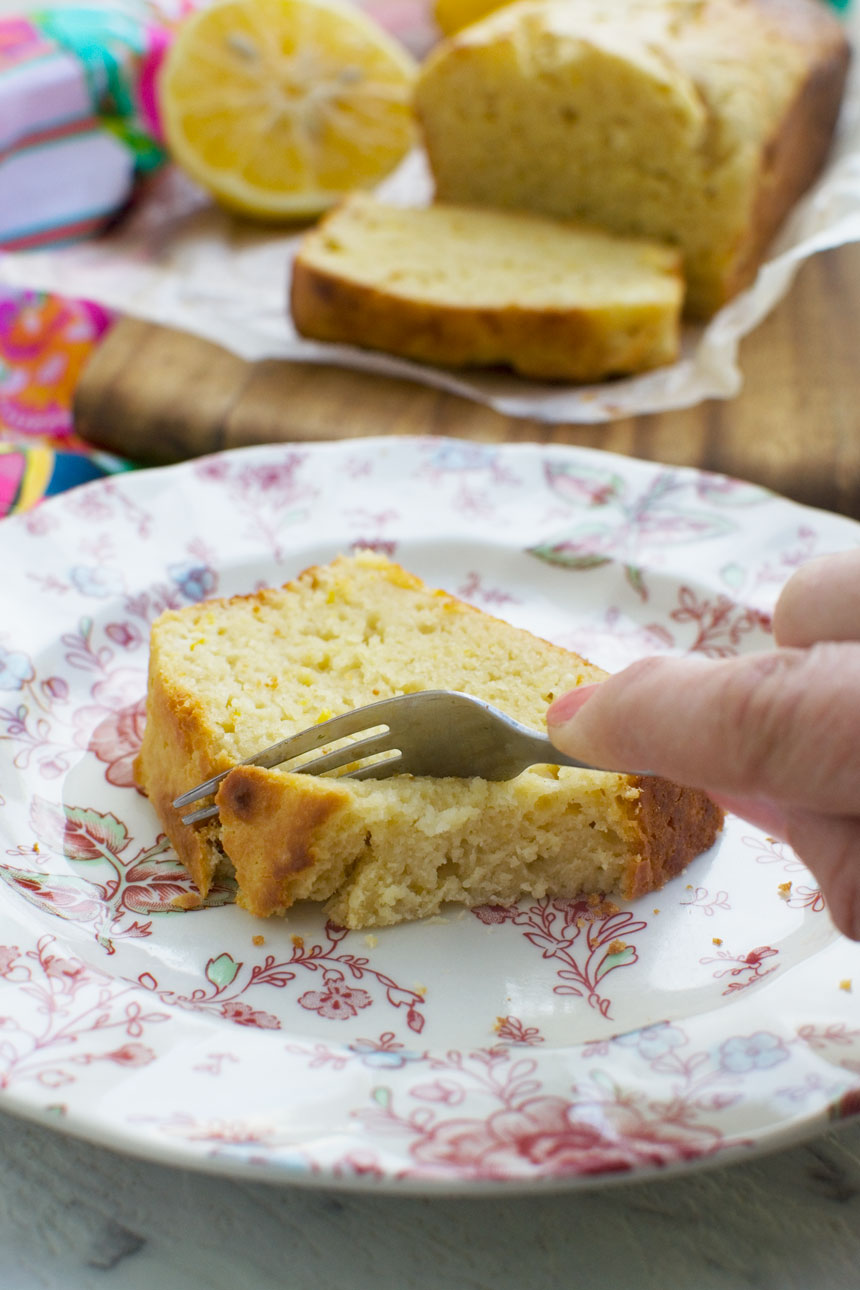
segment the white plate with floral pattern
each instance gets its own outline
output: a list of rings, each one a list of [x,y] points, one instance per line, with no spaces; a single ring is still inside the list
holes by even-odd
[[[729,479],[567,447],[484,447],[446,439],[384,439],[255,448],[88,484],[0,525],[0,1106],[125,1151],[191,1167],[299,1183],[454,1192],[533,1185],[584,1185],[738,1158],[807,1136],[860,1106],[860,949],[835,934],[813,878],[786,847],[731,818],[719,843],[664,889],[601,920],[583,903],[546,900],[466,911],[373,933],[344,932],[309,905],[281,920],[257,921],[231,904],[231,890],[219,887],[201,909],[182,910],[189,887],[146,800],[131,785],[131,763],[141,735],[149,623],[162,608],[287,580],[307,565],[359,546],[376,547],[445,589],[615,669],[648,652],[697,650],[717,658],[767,646],[769,613],[785,577],[807,557],[860,543],[860,526]]]

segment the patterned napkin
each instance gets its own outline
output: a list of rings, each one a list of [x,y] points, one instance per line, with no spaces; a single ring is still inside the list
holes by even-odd
[[[0,516],[31,507],[43,497],[123,467],[125,463],[96,451],[75,436],[71,411],[73,391],[84,363],[109,324],[109,315],[96,305],[43,294],[7,292],[0,296]]]

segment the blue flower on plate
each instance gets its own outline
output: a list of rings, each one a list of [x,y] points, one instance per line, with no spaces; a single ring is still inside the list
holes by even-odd
[[[625,1046],[636,1047],[641,1056],[647,1061],[653,1061],[686,1042],[686,1037],[681,1029],[667,1022],[660,1022],[616,1037],[616,1042]]]
[[[390,1038],[386,1044],[387,1035],[381,1045],[375,1041],[364,1039],[360,1039],[349,1045],[350,1050],[360,1058],[363,1064],[371,1068],[398,1069],[411,1061],[420,1060],[420,1054],[403,1049],[398,1045],[391,1043]]]
[[[203,599],[214,592],[216,585],[215,575],[209,566],[191,562],[182,564],[173,564],[168,567],[169,575],[189,601],[195,602]]]
[[[87,566],[79,565],[69,569],[69,577],[74,586],[81,594],[98,598],[107,598],[122,593],[124,589],[123,577],[119,571],[100,566]]]
[[[759,1031],[747,1036],[735,1036],[725,1041],[719,1048],[719,1064],[721,1069],[736,1074],[744,1074],[756,1069],[768,1069],[788,1059],[789,1055],[788,1049],[780,1037],[770,1032]]]
[[[9,651],[0,645],[0,690],[20,690],[24,684],[32,680],[35,674],[33,666],[28,656],[21,651]]]

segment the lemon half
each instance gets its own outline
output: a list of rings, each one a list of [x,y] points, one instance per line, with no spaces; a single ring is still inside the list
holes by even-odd
[[[413,143],[412,89],[417,69],[412,56],[361,10],[342,0],[219,0],[212,6],[197,11],[183,23],[165,59],[159,82],[159,98],[166,139],[172,156],[188,174],[226,207],[261,219],[278,220],[312,216],[334,204],[351,188],[372,186],[393,169]]]

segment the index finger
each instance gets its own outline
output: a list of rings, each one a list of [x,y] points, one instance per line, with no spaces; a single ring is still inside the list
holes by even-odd
[[[716,662],[698,656],[648,658],[587,689],[588,699],[578,705],[586,687],[558,699],[547,712],[550,739],[563,751],[603,768],[628,771],[649,770],[674,781],[727,797],[788,801],[798,808],[852,815],[859,813],[860,743],[856,735],[860,712],[860,644],[835,643],[804,650],[779,650]]]
[[[860,641],[860,550],[852,550],[809,560],[796,571],[785,585],[775,609],[773,623],[774,639],[782,646],[801,648],[823,641]]]

